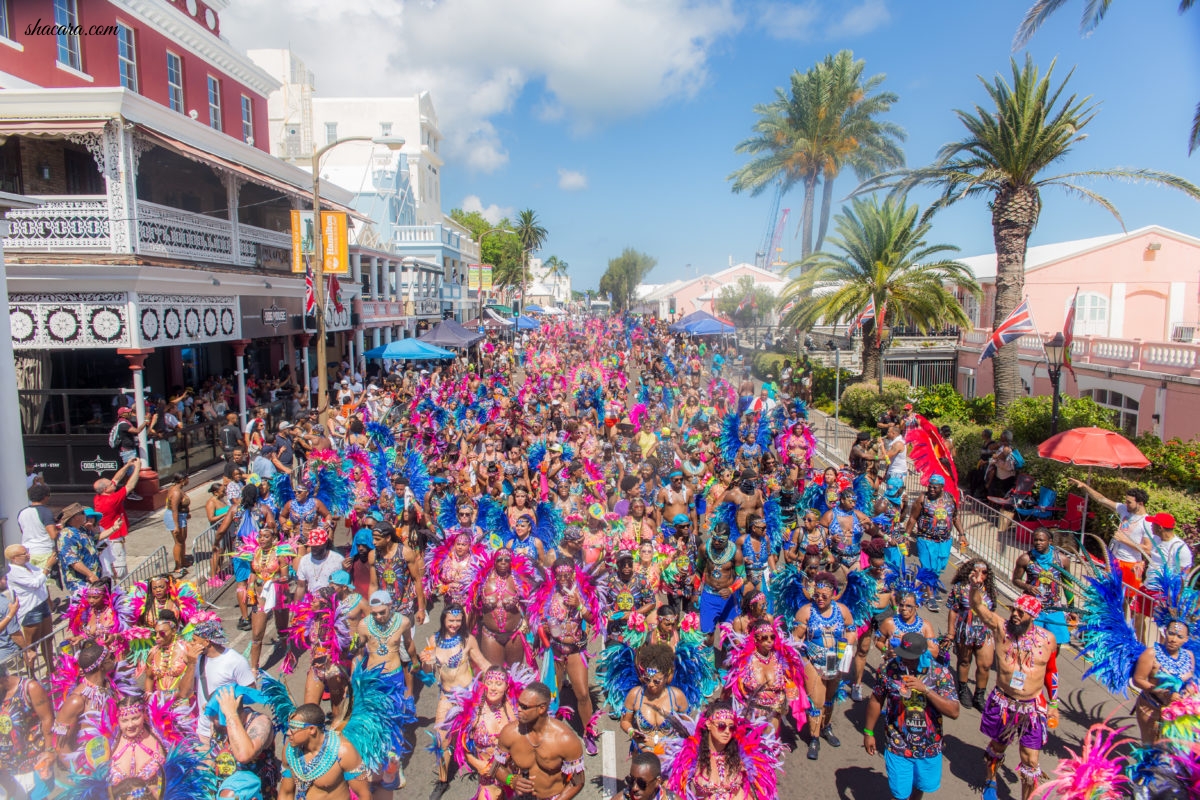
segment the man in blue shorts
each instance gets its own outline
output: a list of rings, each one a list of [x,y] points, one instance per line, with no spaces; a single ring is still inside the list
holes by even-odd
[[[741,601],[741,590],[745,576],[744,558],[741,551],[731,539],[729,525],[723,522],[716,525],[710,538],[701,548],[698,560],[701,565],[703,579],[699,604],[700,624],[702,633],[711,634],[720,623],[732,621],[739,613]]]
[[[882,721],[883,727],[878,732],[884,741],[884,757],[891,795],[894,800],[918,800],[940,788],[942,768],[943,717],[957,718],[960,710],[954,679],[948,669],[931,661],[926,638],[919,633],[911,632],[903,635],[892,659],[883,668],[868,707],[863,734],[864,749],[873,756],[877,751],[875,726]]]

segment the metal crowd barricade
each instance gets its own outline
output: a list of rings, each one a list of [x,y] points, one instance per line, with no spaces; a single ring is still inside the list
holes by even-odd
[[[206,583],[213,577],[211,559],[212,552],[216,539],[219,523],[213,523],[192,542],[191,554],[193,563],[190,574],[205,600],[210,603],[217,599],[231,583],[227,580],[232,574],[232,562],[228,556],[219,559],[217,577],[225,579],[221,587],[211,590]]]

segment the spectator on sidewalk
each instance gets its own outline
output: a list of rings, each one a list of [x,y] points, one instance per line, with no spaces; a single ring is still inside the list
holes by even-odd
[[[57,562],[56,550],[59,532],[54,513],[47,505],[52,491],[43,482],[29,487],[27,494],[30,505],[18,513],[17,522],[21,535],[21,542],[28,550],[33,566],[47,569],[48,574],[52,574]]]
[[[1191,570],[1193,563],[1193,554],[1185,541],[1175,534],[1176,521],[1174,516],[1168,513],[1159,513],[1147,517],[1145,521],[1152,525],[1149,577],[1167,570],[1177,574],[1186,574]]]
[[[9,589],[13,592],[15,601],[19,607],[17,619],[22,631],[23,640],[27,644],[42,641],[41,652],[49,674],[53,664],[53,644],[49,637],[53,629],[53,622],[49,599],[46,569],[33,566],[27,549],[24,545],[16,544],[6,548],[4,554],[8,565],[7,576]],[[27,655],[27,666],[31,667],[35,654],[31,652]]]
[[[135,424],[136,415],[133,408],[127,406],[119,409],[117,413],[118,419],[114,434],[115,438],[115,444],[121,463],[126,464],[138,456],[139,443],[138,435],[154,423],[154,418],[148,417],[140,424]]]
[[[62,510],[57,518],[61,529],[59,540],[59,556],[65,587],[68,593],[73,593],[87,585],[101,579],[102,567],[96,540],[91,536],[86,527],[86,509],[81,504],[73,503]]]
[[[99,524],[105,531],[117,525],[110,535],[108,547],[113,567],[113,578],[119,581],[125,577],[127,569],[125,541],[128,534],[128,518],[126,513],[125,504],[127,498],[137,498],[131,494],[140,477],[141,459],[134,458],[120,469],[112,479],[99,479],[93,486],[95,493],[92,506],[101,516]]]
[[[1147,616],[1150,612],[1149,604],[1141,589],[1146,580],[1145,567],[1152,548],[1153,527],[1146,514],[1146,505],[1150,498],[1146,490],[1136,486],[1126,490],[1123,504],[1113,501],[1078,479],[1070,478],[1071,483],[1084,490],[1090,499],[1117,515],[1119,522],[1117,530],[1113,533],[1109,548],[1112,557],[1116,559],[1123,583],[1133,595],[1131,604],[1135,626],[1140,636],[1144,636]]]
[[[241,447],[243,443],[242,432],[238,423],[238,414],[229,411],[225,416],[225,424],[218,430],[218,436],[226,461],[230,461],[236,448]]]
[[[1023,460],[1014,445],[1011,431],[1006,430],[1001,433],[999,446],[993,453],[988,468],[987,492],[990,497],[1001,498],[1006,497],[1016,481],[1016,477],[1019,467],[1023,465]]]

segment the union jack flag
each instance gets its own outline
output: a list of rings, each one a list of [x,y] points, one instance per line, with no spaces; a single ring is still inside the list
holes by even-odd
[[[847,334],[849,336],[853,336],[864,323],[875,319],[875,302],[872,295],[863,311],[854,320]]]
[[[316,306],[314,286],[311,265],[306,265],[305,276],[305,289],[306,287],[304,306],[305,315],[313,314]]]
[[[780,316],[786,315],[790,311],[795,307],[796,303],[794,299],[788,301],[780,310]]]
[[[980,366],[985,359],[993,357],[1000,348],[1026,335],[1036,333],[1036,328],[1026,297],[993,332],[980,355],[979,362]]]

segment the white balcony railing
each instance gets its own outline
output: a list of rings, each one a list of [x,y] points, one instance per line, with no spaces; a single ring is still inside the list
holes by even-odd
[[[233,226],[228,220],[219,219],[145,201],[140,199],[137,204],[138,252],[145,254],[154,254],[171,258],[190,259],[221,263],[234,263],[238,260],[233,252]]]
[[[400,226],[394,229],[394,243],[400,248],[410,245],[420,245],[438,243],[459,253],[468,259],[477,259],[479,255],[479,245],[467,236],[446,225]]]
[[[94,196],[74,195],[70,196],[41,196],[42,205],[33,208],[9,210],[6,217],[10,223],[10,234],[4,240],[4,248],[11,250],[32,250],[36,251],[63,250],[75,252],[107,252],[111,250],[111,233],[107,198],[103,195]]]

